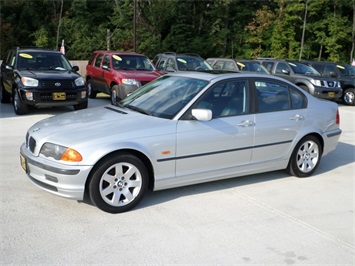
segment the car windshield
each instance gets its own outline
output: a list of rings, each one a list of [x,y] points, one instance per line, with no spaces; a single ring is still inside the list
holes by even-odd
[[[289,62],[289,64],[293,70],[296,74],[310,75],[321,76],[321,74],[315,69],[313,67],[298,63],[293,62]]]
[[[131,109],[135,111],[157,117],[171,119],[189,102],[208,84],[208,81],[184,77],[170,76],[163,76],[137,90],[116,105],[121,107]]]
[[[155,69],[148,57],[136,55],[126,55],[116,54],[112,56],[112,60],[113,68],[116,70],[137,70],[150,71],[154,71]]]
[[[255,72],[263,74],[269,74],[268,70],[264,67],[258,63],[256,62],[236,61],[238,62],[236,62],[241,71],[248,71]]]
[[[350,65],[342,64],[337,64],[337,68],[338,68],[342,75],[346,76],[350,75],[348,76],[355,76],[355,67]]]
[[[178,70],[183,71],[203,70],[212,70],[213,68],[203,59],[198,57],[186,56],[177,56],[176,59],[178,67]]]
[[[67,71],[72,69],[72,67],[66,58],[62,54],[58,53],[35,52],[22,52],[24,53],[19,53],[18,57],[17,68],[20,70],[58,70]]]

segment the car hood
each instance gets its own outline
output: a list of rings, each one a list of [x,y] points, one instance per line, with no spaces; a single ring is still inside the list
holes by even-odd
[[[126,78],[130,78],[135,79],[139,81],[151,81],[161,76],[161,74],[155,71],[151,71],[135,70],[120,70],[120,74]]]
[[[84,110],[59,115],[42,120],[33,125],[28,131],[31,136],[35,139],[40,146],[47,142],[58,144],[69,147],[71,147],[85,143],[89,141],[102,139],[102,143],[117,140],[123,141],[138,138],[143,138],[163,134],[166,129],[158,130],[157,127],[164,128],[164,124],[171,122],[173,120],[164,119],[146,115],[126,109],[119,108],[112,105],[108,105],[103,107],[91,108]]]
[[[24,70],[23,72],[22,70],[20,76],[24,76],[37,79],[70,79],[72,80],[78,78],[80,75],[77,73],[72,71],[56,70],[42,70],[44,71],[38,70]]]

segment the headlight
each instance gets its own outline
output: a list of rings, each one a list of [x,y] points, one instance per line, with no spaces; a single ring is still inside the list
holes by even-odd
[[[80,153],[73,149],[66,147],[50,143],[45,143],[42,147],[40,153],[42,155],[46,157],[50,157],[55,159],[56,160],[61,160],[71,162],[78,162],[82,161],[82,157]]]
[[[80,77],[75,80],[75,85],[77,86],[81,86],[85,85],[85,83],[82,77]]]
[[[122,83],[124,84],[133,85],[137,85],[138,84],[137,80],[133,79],[122,79]]]
[[[311,79],[311,83],[316,86],[323,86],[321,80],[317,80]]]
[[[23,77],[21,78],[21,82],[22,82],[24,86],[35,87],[37,87],[39,83],[37,79],[35,79],[27,77]]]

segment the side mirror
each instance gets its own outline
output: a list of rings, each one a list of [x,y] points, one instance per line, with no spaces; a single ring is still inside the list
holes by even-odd
[[[79,67],[77,66],[73,66],[72,69],[72,71],[77,72],[79,71]]]
[[[175,72],[175,69],[171,67],[167,67],[166,71],[171,72]]]
[[[14,68],[12,66],[8,65],[6,65],[5,69],[8,70],[12,71]]]
[[[289,70],[282,69],[282,74],[290,75],[288,74],[290,74]]]
[[[212,118],[212,111],[208,109],[192,109],[192,114],[193,118],[194,118],[199,121],[210,121]]]
[[[109,71],[110,69],[108,66],[104,65],[103,64],[102,69]]]
[[[331,77],[338,77],[337,73],[332,71],[329,73],[330,78]]]

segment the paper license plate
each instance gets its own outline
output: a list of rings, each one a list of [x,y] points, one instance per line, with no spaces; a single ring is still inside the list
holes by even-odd
[[[27,171],[27,163],[25,158],[20,154],[20,158],[21,166],[26,173]]]
[[[335,92],[328,92],[328,96],[331,97],[335,97]]]
[[[52,99],[55,100],[65,100],[66,98],[66,93],[64,92],[57,92],[52,94]]]

